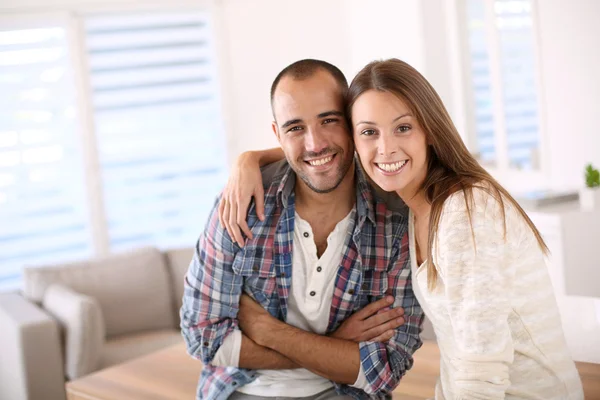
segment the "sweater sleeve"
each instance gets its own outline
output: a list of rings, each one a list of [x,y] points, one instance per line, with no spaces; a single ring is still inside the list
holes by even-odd
[[[448,361],[449,377],[455,384],[457,399],[504,399],[509,384],[509,367],[513,360],[513,345],[507,319],[511,309],[511,289],[514,276],[506,255],[507,247],[502,210],[499,202],[481,189],[474,189],[470,218],[468,213],[463,192],[452,195],[445,203],[438,229],[437,246],[434,257],[440,275],[443,279],[448,312],[454,334],[454,356]]]

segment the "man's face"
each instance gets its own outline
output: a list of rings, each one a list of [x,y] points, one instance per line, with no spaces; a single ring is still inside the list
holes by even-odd
[[[330,74],[324,71],[318,71],[310,77],[301,81],[286,76],[279,82],[273,98],[273,110],[276,120],[273,124],[273,129],[291,167],[306,185],[317,193],[329,193],[339,186],[346,175],[353,161],[354,148],[344,114],[344,100],[338,84]]]

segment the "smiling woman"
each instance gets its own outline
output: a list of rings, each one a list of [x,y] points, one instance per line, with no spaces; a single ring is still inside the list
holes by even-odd
[[[418,121],[412,114],[407,104],[397,96],[389,92],[382,92],[374,90],[368,90],[357,99],[352,109],[353,119],[358,121],[354,126],[354,141],[364,169],[374,180],[377,175],[376,183],[383,189],[387,191],[395,191],[414,192],[424,179],[426,170],[427,156],[427,141],[426,136]],[[370,115],[369,120],[361,119],[360,115]]]

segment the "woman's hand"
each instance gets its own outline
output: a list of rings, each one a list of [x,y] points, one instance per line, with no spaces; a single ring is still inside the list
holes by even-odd
[[[256,212],[260,220],[264,221],[264,192],[261,172],[260,167],[260,158],[259,154],[252,152],[245,152],[240,155],[232,167],[231,173],[219,204],[218,210],[220,223],[227,231],[234,242],[243,247],[245,240],[242,234],[242,231],[247,238],[253,238],[252,234],[246,222],[248,210],[252,197],[254,197],[256,206]]]

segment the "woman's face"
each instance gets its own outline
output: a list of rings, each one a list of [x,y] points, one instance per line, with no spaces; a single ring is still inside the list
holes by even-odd
[[[393,94],[385,91],[369,90],[358,97],[351,110],[355,147],[365,171],[373,180],[378,185],[385,191],[395,191],[402,197],[414,195],[424,180],[427,172],[427,137],[406,103]]]

